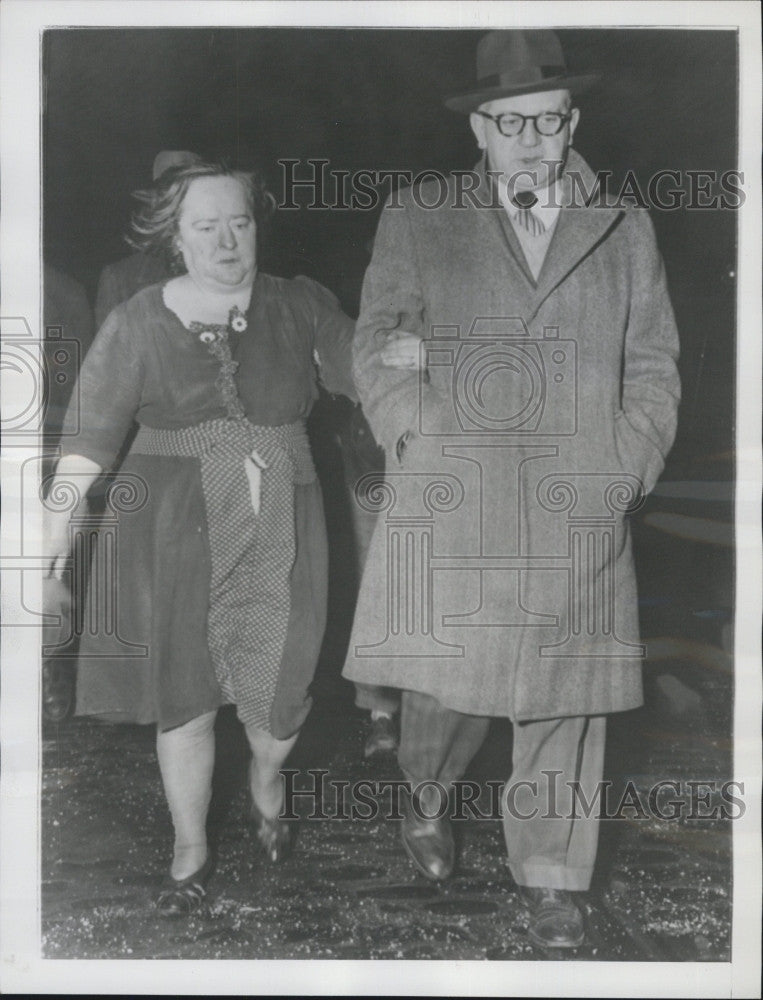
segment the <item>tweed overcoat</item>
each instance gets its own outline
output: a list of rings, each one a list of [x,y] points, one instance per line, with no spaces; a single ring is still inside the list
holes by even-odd
[[[474,198],[464,194],[464,180],[433,181],[397,194],[385,205],[365,282],[354,344],[354,376],[364,410],[388,460],[385,485],[362,483],[357,491],[360,503],[380,512],[362,581],[344,675],[352,680],[430,693],[449,707],[465,712],[526,720],[612,712],[637,707],[642,701],[642,662],[629,515],[656,482],[674,438],[680,390],[677,368],[678,339],[663,266],[648,211],[573,199],[573,173],[590,190],[595,177],[580,156],[571,150],[559,187],[562,207],[539,278],[534,281],[504,209],[490,200],[483,167]],[[421,334],[424,371],[415,373],[384,367],[378,354],[391,329],[413,330]]]

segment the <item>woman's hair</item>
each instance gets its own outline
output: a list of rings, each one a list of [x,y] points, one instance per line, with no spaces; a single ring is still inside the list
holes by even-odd
[[[175,273],[182,273],[185,269],[182,256],[176,244],[180,211],[190,185],[195,179],[209,177],[231,177],[241,183],[257,227],[257,238],[259,243],[276,205],[275,199],[266,189],[258,173],[233,170],[221,163],[199,162],[169,168],[157,179],[152,187],[132,192],[141,206],[132,214],[131,231],[125,238],[129,245],[139,251],[165,255]]]

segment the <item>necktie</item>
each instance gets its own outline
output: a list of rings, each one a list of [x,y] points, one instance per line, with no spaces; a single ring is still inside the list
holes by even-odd
[[[519,226],[535,238],[544,233],[546,228],[543,223],[531,210],[538,200],[532,192],[526,191],[516,192],[511,200],[516,209],[513,217]]]

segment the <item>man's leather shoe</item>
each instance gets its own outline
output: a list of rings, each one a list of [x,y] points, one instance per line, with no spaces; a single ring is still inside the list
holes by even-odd
[[[545,948],[575,948],[583,943],[585,935],[582,915],[574,901],[570,892],[542,887],[533,887],[519,886],[520,893],[530,912],[529,938],[535,945]]]
[[[408,800],[404,806],[404,815],[401,825],[401,838],[407,854],[419,872],[427,878],[434,881],[440,881],[450,877],[455,863],[455,848],[452,830],[448,818],[432,819],[422,819],[413,809],[411,804]]]

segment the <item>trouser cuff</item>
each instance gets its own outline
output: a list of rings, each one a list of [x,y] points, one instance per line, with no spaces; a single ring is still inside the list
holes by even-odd
[[[400,703],[399,691],[392,689],[356,683],[355,705],[362,710],[377,711],[387,715],[393,716],[398,712]]]
[[[509,861],[509,868],[516,883],[521,886],[546,888],[573,891],[587,891],[591,884],[593,873],[593,868],[572,868],[563,866],[533,862],[515,863]]]

